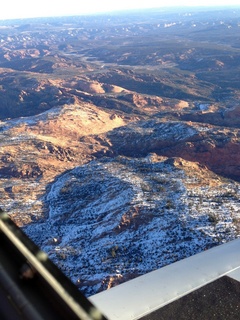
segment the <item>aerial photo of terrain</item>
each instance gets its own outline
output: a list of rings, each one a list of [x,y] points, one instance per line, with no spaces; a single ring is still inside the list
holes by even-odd
[[[34,242],[47,252],[52,261],[73,281],[83,293],[89,296],[146,273],[226,242],[240,237],[240,8],[183,8],[134,11],[83,16],[6,20],[0,21],[0,205]]]

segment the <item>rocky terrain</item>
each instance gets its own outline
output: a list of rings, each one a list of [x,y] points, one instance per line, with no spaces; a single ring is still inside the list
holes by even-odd
[[[62,175],[50,186],[44,200],[48,207],[49,214],[47,219],[37,224],[31,224],[24,228],[28,235],[43,248],[62,270],[88,295],[98,292],[130,279],[211,247],[236,238],[239,234],[240,229],[239,200],[239,185],[235,182],[222,179],[201,165],[186,161],[180,158],[167,158],[151,154],[145,158],[130,158],[119,156],[115,158],[104,158],[73,169]]]
[[[85,17],[70,17],[0,22],[0,184],[1,206],[24,231],[47,252],[53,260],[85,294],[90,295],[193,254],[239,237],[240,233],[239,189],[240,175],[239,88],[240,50],[239,38],[240,10],[236,9],[206,11],[206,10],[153,11]]]

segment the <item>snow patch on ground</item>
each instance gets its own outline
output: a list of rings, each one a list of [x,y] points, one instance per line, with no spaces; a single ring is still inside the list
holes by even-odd
[[[24,229],[26,233],[48,253],[50,257],[79,287],[87,295],[91,295],[118,283],[146,273],[204,250],[233,239],[239,236],[239,230],[235,221],[240,221],[239,186],[236,182],[223,182],[213,188],[205,180],[195,176],[194,170],[189,173],[166,160],[153,161],[151,156],[141,159],[128,158],[120,156],[114,159],[105,158],[74,169],[60,176],[52,185],[45,199],[49,209],[49,217],[45,222],[28,225]]]

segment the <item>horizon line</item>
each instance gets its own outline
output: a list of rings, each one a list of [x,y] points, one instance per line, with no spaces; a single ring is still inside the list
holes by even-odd
[[[232,9],[237,8],[235,9],[240,9],[240,4],[232,4],[226,5],[228,4],[210,5],[182,5],[176,6],[178,5],[166,6],[141,8],[121,9],[102,11],[90,12],[78,13],[74,14],[74,13],[54,15],[33,16],[19,17],[14,17],[2,18],[0,17],[1,22],[5,21],[28,20],[40,19],[55,18],[65,18],[87,16],[89,17],[94,16],[98,16],[112,14],[117,15],[115,14],[120,14],[132,12],[146,11],[159,10],[163,11],[168,10],[176,10],[183,9],[181,10],[188,9],[192,10],[205,9],[213,10],[224,9]]]

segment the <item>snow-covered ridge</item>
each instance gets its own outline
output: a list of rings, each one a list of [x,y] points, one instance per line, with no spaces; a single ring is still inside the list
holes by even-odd
[[[212,175],[210,183],[207,177],[211,173],[206,169],[202,169],[196,164],[177,158],[169,159],[151,154],[147,157],[139,159],[120,157],[113,159],[105,158],[74,169],[60,176],[51,186],[45,200],[49,208],[49,217],[45,222],[28,225],[24,228],[28,235],[42,247],[62,270],[83,290],[85,294],[90,295],[137,276],[143,274],[211,247],[233,239],[239,236],[239,192],[238,183],[221,181],[218,176]]]

